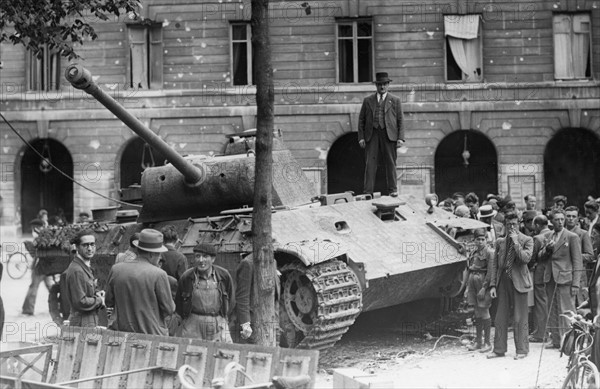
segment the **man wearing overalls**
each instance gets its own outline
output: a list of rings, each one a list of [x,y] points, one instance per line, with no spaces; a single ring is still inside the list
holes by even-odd
[[[228,325],[228,316],[234,305],[235,296],[232,279],[228,271],[223,268],[213,264],[216,257],[216,251],[213,245],[201,244],[194,248],[194,257],[191,264],[191,268],[184,272],[179,281],[176,299],[176,310],[183,320],[181,327],[181,336],[210,341],[219,341],[232,343]]]

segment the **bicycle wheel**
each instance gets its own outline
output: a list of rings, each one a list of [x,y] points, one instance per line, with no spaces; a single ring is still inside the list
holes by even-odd
[[[7,265],[7,274],[13,279],[19,279],[23,277],[26,273],[29,267],[29,263],[26,255],[20,252],[15,252],[8,258]]]
[[[594,364],[587,360],[583,360],[570,370],[562,385],[562,389],[599,389],[600,379],[598,370]]]

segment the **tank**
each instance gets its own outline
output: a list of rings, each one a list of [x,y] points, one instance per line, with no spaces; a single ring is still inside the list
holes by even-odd
[[[273,156],[273,201],[272,230],[275,258],[281,277],[280,324],[282,330],[281,345],[289,347],[325,349],[336,343],[354,322],[360,313],[426,298],[448,296],[457,292],[466,257],[462,245],[446,233],[445,224],[470,223],[456,220],[453,215],[439,208],[427,205],[423,199],[404,194],[396,198],[385,196],[354,196],[351,192],[316,196],[309,181],[289,150],[284,146],[281,133],[277,131],[274,137]],[[252,210],[255,160],[253,132],[229,135],[223,155],[182,157],[141,122],[97,86],[88,71],[76,64],[66,68],[66,78],[75,87],[89,93],[148,143],[166,156],[169,164],[159,167],[148,168],[142,173],[141,187],[142,207],[137,221],[97,228],[98,242],[97,275],[101,286],[117,253],[126,250],[130,235],[147,227],[159,229],[168,224],[174,225],[179,233],[178,249],[189,258],[193,255],[193,247],[200,243],[211,243],[218,249],[216,263],[234,273],[242,257],[252,251]]]

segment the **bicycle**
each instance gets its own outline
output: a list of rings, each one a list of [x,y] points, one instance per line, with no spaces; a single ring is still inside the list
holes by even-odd
[[[600,389],[600,375],[596,366],[588,359],[594,342],[592,331],[594,324],[586,319],[582,316],[571,311],[568,311],[560,315],[568,319],[572,330],[577,334],[572,337],[566,335],[563,339],[561,346],[561,352],[565,352],[569,357],[567,365],[568,373],[562,385],[562,389]]]
[[[25,246],[26,253],[19,250],[11,254],[7,259],[6,268],[8,276],[14,279],[21,279],[27,272],[35,262],[35,258],[36,250],[31,241],[26,241],[22,244]]]

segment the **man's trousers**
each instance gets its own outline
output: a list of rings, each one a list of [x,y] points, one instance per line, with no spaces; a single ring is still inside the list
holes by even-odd
[[[364,181],[364,193],[368,193],[372,194],[374,190],[376,176],[379,159],[379,153],[382,153],[383,165],[385,172],[386,182],[388,193],[397,192],[397,185],[396,162],[397,155],[396,142],[389,140],[385,129],[373,129],[373,133],[371,139],[366,143],[365,152],[365,159],[366,163]]]
[[[556,284],[553,278],[546,284],[547,298],[549,302],[548,328],[551,332],[552,345],[559,346],[563,335],[570,327],[569,320],[558,315],[568,310],[576,312],[575,303],[575,297],[571,295],[571,284]]]
[[[494,353],[501,354],[506,353],[507,349],[508,330],[510,315],[510,309],[513,309],[513,324],[515,348],[517,354],[526,354],[529,352],[528,329],[528,310],[527,293],[520,293],[515,288],[512,279],[503,271],[498,286],[496,287],[498,304],[495,320]]]

